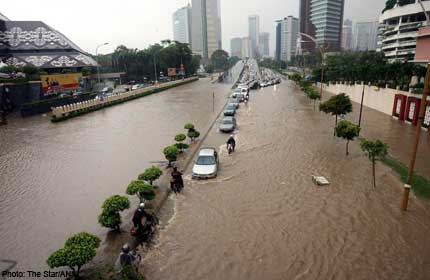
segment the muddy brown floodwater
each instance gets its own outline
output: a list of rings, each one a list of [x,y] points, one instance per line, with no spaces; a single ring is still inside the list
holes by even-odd
[[[202,133],[207,130],[225,103],[231,84],[212,84],[209,78],[166,91],[56,124],[51,123],[48,117],[38,116],[24,119],[11,117],[7,126],[0,128],[0,260],[5,259],[17,261],[18,265],[13,269],[42,271],[48,268],[46,262],[49,254],[63,246],[65,239],[73,234],[83,231],[98,234],[103,240],[108,232],[98,225],[97,219],[102,202],[108,197],[115,194],[125,195],[126,185],[146,168],[163,160],[162,148],[174,142],[174,136],[183,131],[184,123],[193,122]],[[215,112],[213,112],[212,92],[215,93]],[[0,262],[0,270],[6,269],[6,264]],[[137,203],[136,198],[130,196],[133,206]],[[239,74],[238,66],[233,77]]]
[[[313,110],[309,102],[292,84],[285,82],[279,86],[251,92],[250,105],[241,108],[238,115],[237,152],[229,156],[225,153],[225,135],[220,135],[214,128],[204,146],[214,146],[220,149],[220,173],[217,179],[206,181],[190,181],[190,169],[186,173],[186,185],[184,194],[170,200],[162,216],[164,223],[156,245],[145,258],[142,267],[149,280],[236,279],[430,279],[430,211],[429,202],[412,198],[409,213],[399,211],[401,185],[391,171],[379,163],[377,167],[377,188],[373,189],[371,182],[371,164],[361,151],[357,142],[350,144],[350,156],[345,157],[345,141],[333,138],[333,118]],[[369,122],[380,119],[379,135],[384,135],[392,143],[408,129],[384,115],[366,116],[363,126],[369,125],[369,129],[363,129],[363,136],[372,137]],[[313,174],[324,175],[331,183],[329,187],[316,187],[310,179]],[[430,143],[424,137],[422,145],[428,160]],[[419,168],[427,168],[428,162],[419,161]],[[393,147],[395,153],[402,154]]]

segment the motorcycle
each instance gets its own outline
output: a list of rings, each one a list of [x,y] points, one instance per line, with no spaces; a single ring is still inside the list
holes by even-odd
[[[143,245],[143,243],[147,243],[151,242],[152,239],[155,234],[157,225],[159,224],[159,220],[156,216],[152,215],[151,218],[147,218],[144,224],[140,227],[138,229],[132,230],[131,235],[136,237],[139,243],[139,244]]]
[[[176,194],[180,193],[184,187],[183,181],[182,183],[181,181],[174,178],[172,178],[170,182],[171,190]]]
[[[228,144],[227,147],[228,152],[229,156],[233,151],[234,153],[234,145],[230,144]]]

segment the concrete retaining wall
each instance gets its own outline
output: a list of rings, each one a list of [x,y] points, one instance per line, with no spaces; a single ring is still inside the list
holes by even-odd
[[[374,86],[367,86],[366,84],[365,88],[364,103],[363,101],[364,106],[377,110],[384,113],[388,115],[392,115],[394,100],[396,94],[401,94],[409,97],[410,96],[421,98],[421,94],[412,94],[408,92],[389,88],[378,88]],[[334,94],[344,93],[348,95],[353,102],[361,103],[361,101],[363,86],[362,84],[357,84],[351,85],[339,83],[330,83],[329,87],[324,83],[323,88],[324,90]],[[318,88],[321,86],[318,82]],[[430,97],[427,99],[430,100]]]

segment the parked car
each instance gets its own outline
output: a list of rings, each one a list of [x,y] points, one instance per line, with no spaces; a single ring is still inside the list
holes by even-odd
[[[224,116],[234,116],[236,112],[236,107],[235,105],[230,103],[230,104],[227,105],[224,110]]]
[[[199,152],[194,164],[192,171],[192,179],[204,179],[213,178],[217,176],[218,170],[218,155],[215,148],[202,148]]]
[[[131,90],[135,90],[139,89],[144,88],[144,84],[137,84],[132,86]]]
[[[237,108],[235,109],[238,109],[240,105],[240,99],[238,98],[231,97],[229,100],[229,104],[235,104],[233,105]]]
[[[227,116],[222,119],[219,126],[219,130],[222,132],[231,132],[235,130],[236,126],[236,121],[235,117],[229,116]]]

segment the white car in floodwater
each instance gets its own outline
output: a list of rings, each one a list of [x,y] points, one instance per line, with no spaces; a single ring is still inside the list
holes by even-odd
[[[197,158],[194,163],[192,171],[192,179],[207,179],[216,177],[218,172],[218,156],[216,150],[213,148],[202,148],[199,152]]]

